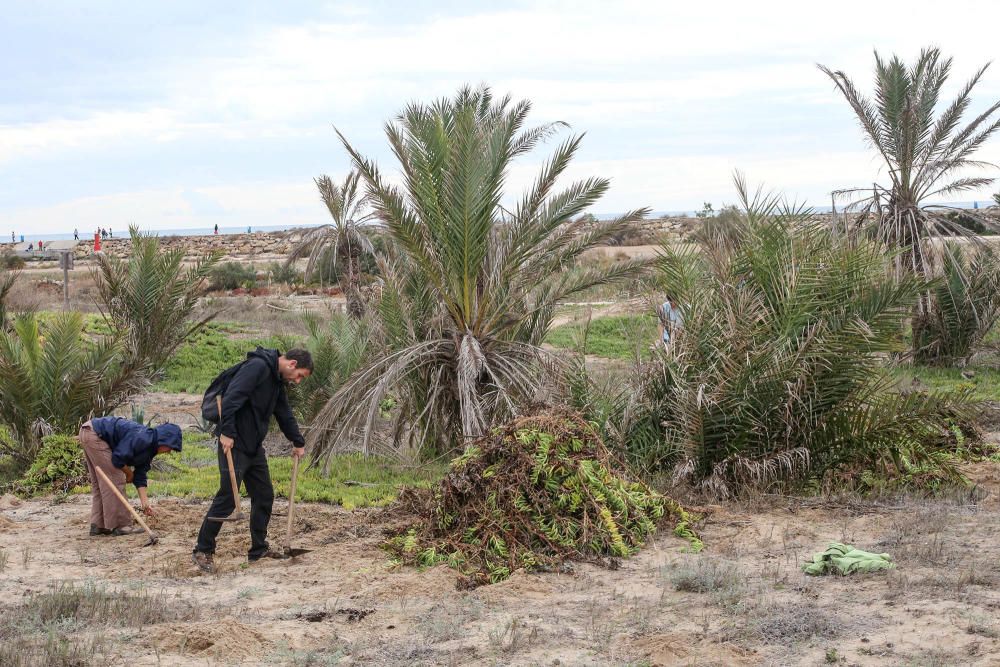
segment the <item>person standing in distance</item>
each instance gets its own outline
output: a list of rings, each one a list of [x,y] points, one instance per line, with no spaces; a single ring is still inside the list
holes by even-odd
[[[281,555],[270,550],[266,538],[274,497],[274,493],[263,443],[272,414],[286,438],[293,443],[292,456],[298,458],[304,456],[304,440],[288,401],[285,384],[298,384],[312,373],[313,362],[309,351],[295,348],[282,354],[277,350],[258,347],[247,356],[222,392],[221,412],[216,433],[219,439],[218,456],[220,475],[220,485],[201,527],[192,556],[195,565],[204,572],[214,572],[214,557],[217,536],[223,524],[210,519],[227,517],[235,510],[238,499],[233,498],[225,452],[231,450],[238,486],[242,481],[251,500],[250,524],[251,546],[248,552],[248,563]]]
[[[659,333],[660,343],[664,350],[669,349],[673,336],[682,325],[682,318],[680,310],[671,295],[667,295],[664,302],[657,310],[659,321]]]

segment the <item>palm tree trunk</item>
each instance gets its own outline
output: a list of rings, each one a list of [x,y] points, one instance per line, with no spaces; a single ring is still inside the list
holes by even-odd
[[[364,314],[364,305],[360,292],[360,253],[353,245],[346,254],[347,259],[343,278],[343,282],[348,314],[355,319],[360,319]]]

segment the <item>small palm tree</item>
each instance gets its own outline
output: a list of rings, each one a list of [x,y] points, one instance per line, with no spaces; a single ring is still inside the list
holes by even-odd
[[[970,235],[968,231],[947,215],[950,208],[926,204],[929,199],[943,197],[984,187],[992,183],[994,178],[965,175],[968,171],[994,165],[975,160],[973,156],[1000,126],[1000,101],[994,103],[962,128],[962,117],[970,105],[972,91],[988,68],[984,66],[970,79],[951,103],[935,116],[942,90],[950,74],[952,59],[942,58],[938,48],[922,50],[917,62],[908,67],[896,56],[885,62],[876,51],[876,83],[874,100],[862,95],[844,72],[818,66],[837,86],[857,116],[867,140],[885,161],[889,178],[888,185],[875,184],[870,188],[852,188],[835,192],[835,197],[849,199],[848,209],[859,212],[858,222],[873,224],[876,236],[890,248],[902,250],[897,256],[896,272],[910,272],[929,279],[937,271],[923,244],[927,237],[938,235]],[[914,342],[925,337],[920,333],[932,308],[930,292],[919,298],[913,323]],[[996,222],[984,216],[975,215],[978,221],[990,228],[997,228]]]
[[[312,373],[296,390],[299,412],[305,423],[309,423],[341,385],[359,368],[367,361],[372,351],[371,317],[356,319],[341,312],[332,312],[328,321],[321,321],[318,317],[310,315],[304,318],[308,334],[305,346],[312,354],[314,365]]]
[[[994,328],[1000,317],[1000,260],[993,248],[987,245],[970,249],[956,243],[947,243],[942,251],[942,276],[932,289],[931,309],[925,324],[919,331],[920,339],[914,341],[917,362],[936,364],[966,364],[977,346]]]
[[[289,264],[299,257],[309,255],[304,277],[308,281],[319,264],[332,252],[332,263],[341,269],[341,286],[347,300],[347,311],[352,317],[359,318],[365,312],[360,293],[360,262],[362,255],[374,253],[371,237],[376,231],[376,227],[367,223],[374,217],[364,212],[367,205],[365,198],[359,192],[359,174],[352,170],[339,186],[327,174],[314,179],[322,200],[330,213],[333,222],[308,231],[293,249],[288,260]]]
[[[397,404],[393,411],[395,444],[422,447],[424,452],[455,449],[533,400],[549,365],[540,345],[550,325],[554,308],[563,300],[592,286],[638,275],[649,263],[638,261],[621,262],[609,267],[571,270],[584,251],[629,228],[646,214],[645,208],[608,221],[584,224],[582,214],[604,194],[610,182],[593,177],[556,192],[556,183],[574,157],[582,137],[570,137],[558,149],[523,196],[515,199],[504,192],[512,162],[565,125],[558,122],[524,130],[531,103],[494,98],[489,88],[464,88],[452,99],[408,106],[385,130],[404,177],[401,187],[388,183],[377,166],[340,136],[365,184],[370,201],[392,244],[390,256],[379,259],[384,282],[377,310],[383,349],[338,390],[314,421],[308,438],[321,457],[332,452],[338,439],[358,428],[367,452],[381,401],[390,391]]]
[[[98,255],[95,275],[102,312],[111,331],[126,333],[125,345],[131,364],[145,368],[144,373],[153,380],[184,340],[205,326],[215,315],[210,315],[192,322],[188,320],[195,306],[202,287],[220,258],[216,255],[207,256],[187,267],[183,267],[184,253],[183,249],[163,250],[157,237],[140,233],[137,228],[131,227],[131,252],[127,259],[104,255]]]
[[[21,315],[14,319],[11,329],[0,332],[0,423],[6,426],[13,436],[13,448],[4,452],[25,466],[32,461],[44,434],[54,431],[66,433],[74,432],[89,415],[104,415],[146,385],[146,378],[131,365],[122,339],[118,337],[103,337],[93,342],[85,335],[82,314],[74,312],[56,314],[44,327],[33,314]]]

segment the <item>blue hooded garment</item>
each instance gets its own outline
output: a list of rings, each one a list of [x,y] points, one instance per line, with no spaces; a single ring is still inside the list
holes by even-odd
[[[147,486],[147,475],[158,446],[165,445],[176,451],[181,451],[182,445],[181,429],[176,425],[167,423],[153,428],[119,417],[103,417],[91,419],[91,425],[96,435],[108,444],[112,453],[112,462],[115,467],[133,466],[134,470],[133,485],[138,488]]]

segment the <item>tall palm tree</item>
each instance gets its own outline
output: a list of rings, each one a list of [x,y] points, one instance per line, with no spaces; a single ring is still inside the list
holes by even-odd
[[[545,352],[540,348],[557,303],[592,286],[638,275],[649,263],[640,261],[621,262],[608,268],[576,267],[576,260],[588,249],[631,227],[648,213],[643,208],[609,221],[584,222],[581,215],[608,190],[609,181],[593,177],[556,192],[556,184],[578,150],[582,136],[570,137],[559,146],[523,196],[515,199],[505,192],[512,162],[566,125],[560,122],[524,129],[531,103],[495,98],[486,86],[475,89],[463,87],[454,98],[427,104],[411,103],[385,131],[402,172],[402,185],[389,184],[378,167],[340,135],[366,185],[368,196],[394,247],[389,257],[379,259],[384,281],[377,314],[385,349],[356,373],[335,393],[314,421],[308,438],[321,457],[332,452],[337,440],[358,430],[368,452],[381,399],[390,393],[397,402],[393,412],[396,441],[422,447],[424,452],[453,449],[517,412],[534,398],[547,368]]]
[[[996,166],[972,158],[976,152],[1000,126],[1000,101],[994,103],[962,127],[962,117],[971,104],[971,93],[989,66],[984,66],[967,82],[955,99],[936,116],[942,90],[950,74],[953,59],[942,57],[937,48],[923,49],[915,63],[909,67],[895,54],[888,62],[875,52],[876,72],[874,99],[864,96],[844,72],[818,66],[835,84],[856,114],[866,138],[886,163],[889,183],[837,191],[834,196],[848,199],[847,209],[860,213],[858,223],[872,223],[877,237],[890,248],[903,250],[897,257],[897,271],[911,272],[929,278],[936,270],[923,242],[930,236],[971,234],[948,216],[949,207],[927,204],[929,199],[949,196],[987,186],[994,178],[970,175],[968,171]],[[913,324],[916,333],[926,319],[931,306],[929,293],[919,300]],[[997,229],[997,223],[983,216],[973,216],[986,226]]]
[[[305,276],[307,281],[320,263],[332,252],[332,263],[341,269],[341,285],[347,300],[347,311],[354,318],[360,318],[365,309],[360,294],[360,260],[363,254],[374,254],[371,237],[376,231],[376,226],[367,223],[374,217],[365,211],[367,204],[365,197],[359,192],[359,174],[352,170],[341,185],[336,184],[327,174],[314,179],[322,200],[330,213],[332,223],[320,226],[306,233],[292,251],[288,263],[308,254]]]

